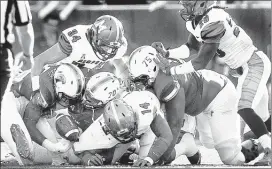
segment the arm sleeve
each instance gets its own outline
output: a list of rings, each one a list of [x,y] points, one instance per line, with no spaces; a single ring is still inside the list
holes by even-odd
[[[63,33],[61,33],[58,40],[59,47],[62,52],[68,56],[72,53],[72,47],[69,40],[67,38],[65,34]]]
[[[141,137],[139,141],[140,148],[139,151],[139,158],[143,159],[143,158],[147,157],[154,141],[155,141],[156,136],[155,135],[152,131],[151,129],[150,129],[146,131]]]
[[[219,43],[226,30],[224,25],[223,21],[216,21],[218,22],[213,22],[207,25],[203,28],[201,32],[201,36],[205,43]]]
[[[32,99],[31,100],[26,107],[23,119],[25,123],[30,135],[32,140],[38,144],[42,146],[43,141],[47,138],[37,129],[36,125],[41,117],[42,111],[43,110],[41,106],[39,106],[39,101],[38,99],[40,98],[39,93],[36,93]]]
[[[154,119],[152,123],[151,124],[151,128],[153,132],[156,136],[157,137],[152,146],[148,154],[148,158],[149,156],[154,162],[158,161],[161,156],[163,155],[170,145],[173,138],[172,133],[169,126],[167,122],[163,117],[162,115],[158,114]]]
[[[13,21],[14,25],[18,26],[22,26],[26,25],[32,21],[32,15],[30,10],[29,3],[28,1],[24,1],[14,0],[14,19]]]

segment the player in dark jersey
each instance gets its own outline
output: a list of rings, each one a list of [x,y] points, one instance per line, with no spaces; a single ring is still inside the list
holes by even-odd
[[[205,70],[182,75],[172,76],[165,74],[159,67],[156,60],[159,56],[156,50],[150,46],[143,46],[134,50],[130,56],[129,64],[129,68],[132,78],[135,83],[141,82],[146,86],[153,89],[155,93],[162,102],[165,102],[166,113],[166,117],[170,127],[172,127],[178,124],[178,117],[183,116],[185,113],[192,116],[196,116],[201,125],[199,130],[201,135],[202,143],[208,147],[211,145],[216,149],[223,163],[236,165],[245,163],[247,157],[241,152],[241,144],[239,134],[239,124],[237,123],[239,120],[236,109],[236,100],[237,96],[235,88],[231,81],[224,76],[209,70]],[[165,153],[161,161],[168,161],[175,152],[175,148],[170,157],[170,155],[172,148],[169,154]],[[173,117],[172,112],[178,106],[174,104],[182,105],[178,111],[181,115]],[[175,104],[170,102],[176,97],[177,92],[183,94]],[[181,63],[168,62],[173,66]],[[174,86],[179,86],[176,91]],[[173,132],[173,137],[175,138],[174,134],[179,135]]]
[[[50,108],[57,108],[59,109],[69,101],[80,97],[85,85],[84,77],[80,69],[73,65],[69,64],[62,64],[62,65],[46,67],[40,77],[40,87],[38,91],[33,94],[32,89],[30,71],[26,72],[19,77],[16,77],[11,87],[11,91],[7,93],[3,101],[6,103],[2,112],[2,117],[1,126],[3,130],[1,130],[1,135],[5,140],[15,155],[18,154],[25,159],[29,159],[33,161],[34,158],[32,140],[48,149],[51,152],[65,151],[70,146],[58,143],[44,116],[49,112]],[[20,158],[16,160],[20,162]]]

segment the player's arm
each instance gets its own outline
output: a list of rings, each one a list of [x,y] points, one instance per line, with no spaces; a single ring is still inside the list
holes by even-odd
[[[198,70],[204,69],[212,58],[214,57],[216,53],[219,46],[219,43],[226,30],[225,29],[223,22],[219,21],[218,22],[212,23],[204,27],[201,33],[201,36],[203,40],[203,42],[198,52],[197,57],[190,61],[178,66],[171,68],[171,74],[183,74],[192,72]]]
[[[26,70],[31,68],[33,65],[33,59],[34,39],[34,32],[32,24],[32,15],[30,10],[28,1],[21,1],[15,0],[14,3],[14,18],[13,22],[15,26],[19,41],[21,47],[24,55],[19,58],[15,58],[19,60],[19,62],[23,61],[24,64],[22,70]]]
[[[55,151],[55,144],[50,141],[37,129],[36,125],[38,122],[41,116],[43,109],[44,105],[45,106],[40,93],[38,92],[37,92],[30,101],[26,107],[23,119],[28,130],[30,134],[32,140],[38,144],[46,148],[51,151]]]
[[[34,65],[31,72],[32,78],[32,85],[33,91],[37,90],[39,87],[39,75],[42,71],[44,66],[47,64],[52,64],[57,62],[69,56],[72,51],[72,47],[66,36],[62,33],[59,37],[58,43],[57,43],[50,48],[45,51],[39,55],[35,57],[34,61]]]
[[[42,99],[42,98],[39,92],[37,92],[30,101],[26,107],[23,119],[30,134],[32,140],[38,144],[42,146],[43,146],[43,142],[47,139],[46,138],[36,127],[36,123],[37,124],[41,116],[43,110],[42,106],[39,105],[41,101],[39,100]]]
[[[146,158],[150,160],[151,164],[152,164],[160,159],[159,158],[163,155],[170,145],[172,141],[173,138],[171,130],[166,120],[166,119],[163,118],[162,113],[161,113],[157,115],[156,116],[150,125],[151,129],[156,136],[156,138],[152,146],[149,151],[148,155]]]
[[[189,34],[188,41],[184,44],[177,48],[171,49],[168,50],[169,54],[168,53],[169,57],[168,55],[169,58],[184,59],[188,58],[191,54],[192,52],[196,52],[199,51],[200,46],[200,42],[197,41],[195,37],[191,34]]]
[[[185,111],[185,93],[183,88],[181,86],[174,98],[173,98],[165,103],[166,114],[166,118],[172,133],[173,137],[173,139],[170,145],[166,151],[163,155],[161,159],[164,161],[166,161],[169,157],[174,148],[179,136],[180,130],[183,124],[183,120]]]

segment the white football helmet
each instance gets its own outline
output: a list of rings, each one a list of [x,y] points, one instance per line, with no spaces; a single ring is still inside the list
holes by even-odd
[[[54,74],[54,83],[55,91],[59,99],[66,102],[68,100],[73,100],[80,99],[82,95],[82,92],[85,86],[85,78],[82,72],[79,68],[72,64],[68,63],[61,63],[59,67],[56,70]]]
[[[107,103],[111,100],[115,98],[116,95],[120,93],[121,89],[121,84],[119,80],[113,73],[107,72],[99,72],[91,77],[87,84],[85,92],[83,96],[83,103],[85,107],[90,108],[97,108],[102,106]]]
[[[130,56],[128,64],[129,70],[131,77],[135,83],[138,81],[140,81],[146,85],[151,85],[155,80],[159,71],[159,67],[158,66],[154,61],[153,59],[156,58],[157,53],[156,49],[150,46],[141,46],[133,51]]]

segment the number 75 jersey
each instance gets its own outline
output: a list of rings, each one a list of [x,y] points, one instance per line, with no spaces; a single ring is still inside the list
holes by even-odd
[[[232,19],[230,15],[222,9],[218,8],[211,8],[208,12],[194,27],[194,21],[186,21],[186,27],[189,32],[193,34],[198,41],[203,43],[219,43],[219,47],[218,50],[222,59],[230,68],[235,69],[241,66],[247,62],[250,58],[253,53],[256,49],[251,39],[242,28],[237,25]]]

